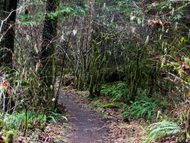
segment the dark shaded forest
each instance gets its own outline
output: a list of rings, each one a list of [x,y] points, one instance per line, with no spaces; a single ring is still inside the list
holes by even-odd
[[[102,117],[110,122],[108,126],[110,131],[109,136],[102,142],[133,142],[190,142],[190,59],[189,55],[190,47],[190,1],[168,0],[146,0],[142,1],[136,0],[75,0],[71,1],[67,0],[0,0],[0,90],[1,116],[0,120],[1,142],[11,143],[16,142],[22,143],[29,142],[70,142],[67,136],[73,132],[69,128],[73,125],[72,121],[72,117],[75,112],[69,111],[73,108],[67,105],[71,100],[79,102],[85,108],[98,112]],[[53,127],[58,132],[63,132],[58,136],[49,129]],[[74,98],[67,99],[60,97],[70,95]],[[92,115],[85,111],[84,113],[87,117]],[[59,129],[60,124],[64,126]],[[81,114],[84,110],[80,110]]]

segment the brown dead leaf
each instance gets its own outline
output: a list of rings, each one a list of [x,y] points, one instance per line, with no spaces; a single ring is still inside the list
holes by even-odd
[[[9,81],[7,80],[5,80],[5,81],[1,83],[2,88],[6,90],[7,90],[7,89],[10,85]]]
[[[12,56],[12,60],[15,61],[16,61],[16,55],[14,53]]]
[[[128,122],[126,123],[130,124],[130,122],[128,118],[126,116],[123,120],[123,122]]]
[[[0,143],[5,143],[5,139],[0,135]]]

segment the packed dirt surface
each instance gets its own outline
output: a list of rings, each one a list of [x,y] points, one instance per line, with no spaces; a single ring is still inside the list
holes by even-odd
[[[111,141],[107,141],[107,140],[109,133],[109,129],[107,125],[108,124],[107,122],[109,119],[102,118],[96,111],[93,111],[89,109],[84,108],[74,96],[69,94],[69,95],[63,92],[65,91],[61,91],[59,95],[59,103],[62,104],[66,104],[66,108],[67,112],[71,115],[69,119],[72,127],[71,132],[69,137],[70,139],[69,143],[104,143],[109,142]]]

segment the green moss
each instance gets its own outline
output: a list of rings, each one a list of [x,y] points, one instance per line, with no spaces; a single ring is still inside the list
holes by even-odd
[[[9,131],[8,133],[7,131],[6,142],[4,143],[13,143],[14,141],[14,137],[15,135],[13,131]]]
[[[120,108],[118,106],[111,103],[104,105],[103,108]]]
[[[102,109],[97,109],[97,113],[98,112],[102,111]]]
[[[181,65],[178,63],[174,63],[175,68],[176,67],[179,67]]]

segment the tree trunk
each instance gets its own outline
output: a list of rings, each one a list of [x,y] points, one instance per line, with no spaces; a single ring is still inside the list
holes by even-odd
[[[54,16],[53,18],[48,15],[46,15],[44,23],[43,36],[43,41],[41,55],[40,60],[43,66],[42,68],[41,75],[42,86],[41,91],[41,100],[44,96],[46,101],[44,103],[45,106],[47,106],[47,104],[46,102],[52,101],[52,100],[54,97],[54,91],[55,73],[55,56],[56,46],[56,42],[54,42],[54,38],[56,37],[57,33],[58,22],[58,18]],[[46,12],[50,14],[51,12],[55,12],[58,6],[59,6],[60,0],[47,0],[47,3]],[[40,101],[39,101],[39,102],[43,103]],[[53,102],[52,105],[54,105]]]
[[[0,66],[7,66],[11,68],[12,68],[12,54],[14,51],[14,44],[15,30],[14,26],[16,18],[17,0],[0,0],[0,19],[6,21],[0,21],[2,22],[0,23],[4,25],[0,28],[2,28],[0,32]],[[5,101],[5,111],[9,111],[10,114],[12,112],[8,110],[10,109],[14,106],[14,102],[12,98],[6,98]],[[8,97],[8,95],[6,92],[6,97]],[[4,19],[9,18],[6,20]]]
[[[4,27],[2,32],[0,33],[7,31],[2,41],[1,40],[2,44],[1,42],[1,47],[4,47],[8,49],[6,50],[4,50],[5,58],[4,56],[3,62],[5,66],[13,67],[12,66],[12,54],[14,51],[14,43],[15,31],[14,26],[16,18],[16,11],[13,10],[16,10],[17,6],[17,0],[4,0],[4,8],[3,8],[6,13],[2,15],[6,16],[3,18],[5,19],[10,13],[11,11],[12,13],[4,24]]]
[[[2,28],[4,27],[0,27],[1,28],[0,31],[0,51],[1,49],[0,53],[0,66],[1,66],[3,62],[2,58],[3,54],[2,50],[1,50],[4,46],[2,39],[3,35],[3,31],[4,32]],[[3,12],[4,8],[4,0],[0,0],[0,19],[3,20],[5,17],[5,13]],[[2,22],[2,21],[0,21],[0,25]]]

